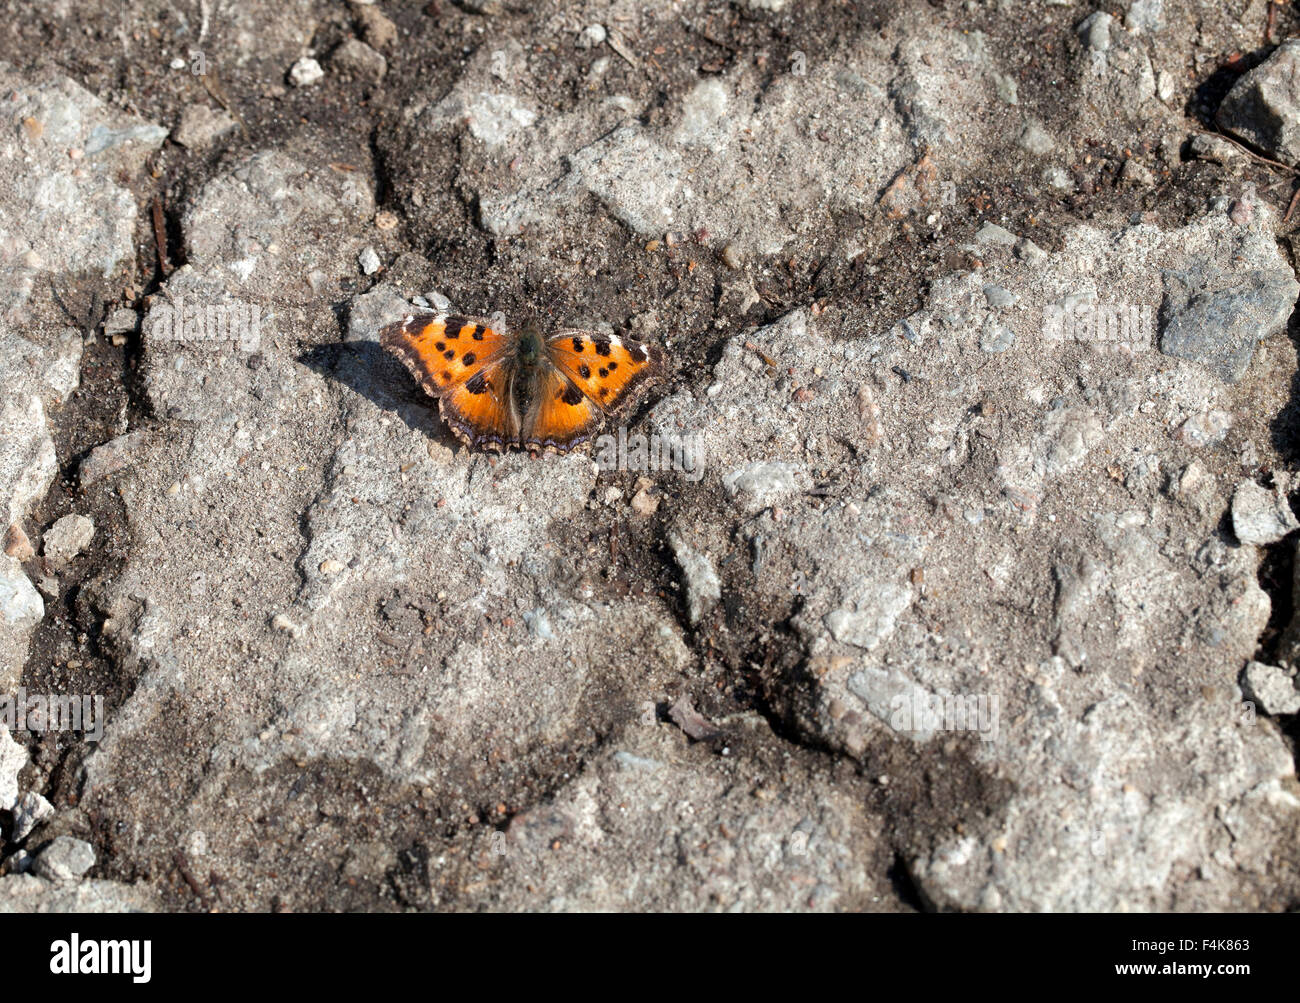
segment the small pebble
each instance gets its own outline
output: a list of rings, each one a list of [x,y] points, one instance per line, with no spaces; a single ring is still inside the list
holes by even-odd
[[[580,49],[586,49],[596,47],[604,43],[607,37],[607,32],[604,26],[599,24],[591,24],[582,30],[577,39],[576,46]]]
[[[303,87],[314,85],[323,78],[324,72],[317,60],[309,57],[304,57],[293,64],[289,72],[289,80],[294,86]]]

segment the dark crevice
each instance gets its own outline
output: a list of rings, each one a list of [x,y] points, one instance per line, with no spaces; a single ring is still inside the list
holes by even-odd
[[[1263,554],[1257,574],[1260,587],[1268,594],[1271,604],[1269,620],[1259,638],[1255,659],[1273,665],[1279,658],[1283,634],[1294,617],[1294,575],[1296,552],[1295,537],[1287,537],[1281,541],[1262,547]],[[1294,495],[1291,502],[1295,506],[1297,499]]]
[[[933,911],[926,906],[925,901],[917,885],[905,860],[901,854],[896,853],[892,864],[887,872],[887,877],[893,889],[903,903],[917,912]]]

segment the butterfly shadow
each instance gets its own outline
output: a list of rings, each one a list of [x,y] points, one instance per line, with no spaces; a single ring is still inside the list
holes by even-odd
[[[458,450],[461,445],[439,415],[437,402],[428,397],[397,359],[371,339],[330,343],[314,346],[301,353],[297,360],[323,377],[340,383],[371,402],[382,411],[394,414],[411,429],[426,434],[431,441]]]

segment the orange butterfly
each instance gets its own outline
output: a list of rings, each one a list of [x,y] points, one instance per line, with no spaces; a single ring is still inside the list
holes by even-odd
[[[544,338],[532,329],[506,333],[496,331],[481,319],[455,315],[425,313],[412,315],[379,331],[380,344],[400,358],[426,392],[438,399],[440,414],[460,439],[472,447],[500,451],[515,446],[565,452],[589,438],[605,416],[630,399],[632,390],[662,367],[662,352],[646,344],[582,330],[565,329]]]

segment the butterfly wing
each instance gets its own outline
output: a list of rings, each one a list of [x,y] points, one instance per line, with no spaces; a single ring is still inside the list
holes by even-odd
[[[633,391],[645,380],[659,371],[664,363],[661,350],[641,342],[579,330],[560,330],[546,339],[546,353],[551,362],[585,395],[603,412],[614,411],[634,396]]]
[[[439,412],[461,439],[471,446],[502,450],[517,442],[520,424],[509,389],[513,370],[512,338],[492,329],[484,319],[454,315],[426,313],[412,315],[379,331],[380,344],[399,358],[429,395],[439,398]]]
[[[522,442],[525,448],[548,450],[564,453],[586,440],[603,419],[602,410],[558,368],[543,358],[537,369],[531,404],[523,422]]]
[[[482,367],[469,379],[452,387],[440,397],[440,414],[461,440],[473,448],[501,451],[519,443],[520,422],[512,401],[510,386],[512,371],[510,356],[502,356],[499,360]]]

